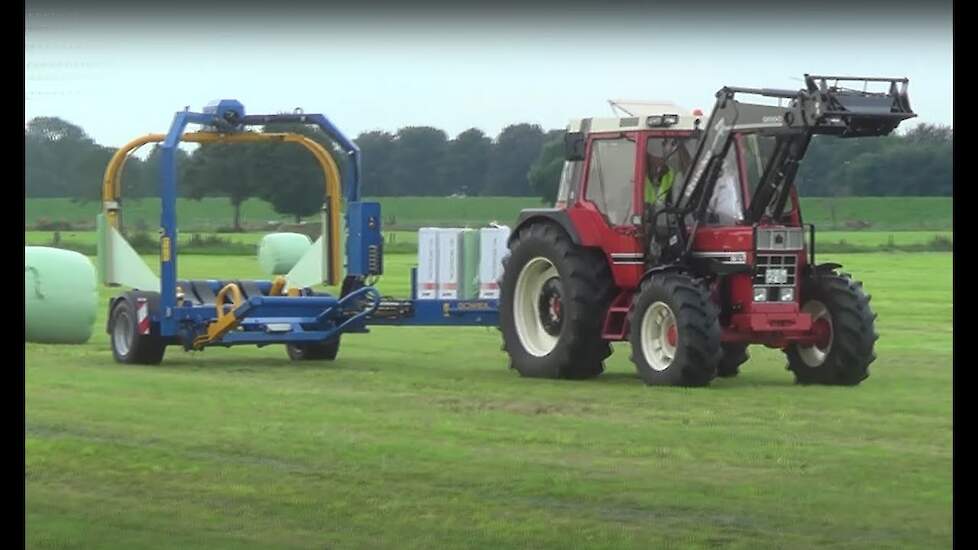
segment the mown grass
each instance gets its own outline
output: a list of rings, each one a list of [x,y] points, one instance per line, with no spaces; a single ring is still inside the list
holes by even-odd
[[[950,232],[935,231],[821,231],[816,236],[816,253],[853,253],[891,251],[919,252],[924,251],[951,251],[954,237]],[[191,232],[180,234],[180,254],[230,255],[253,254],[265,233],[257,232],[231,234]],[[90,256],[96,253],[96,237],[94,231],[26,231],[25,244],[39,246],[52,246],[74,250]],[[384,230],[385,242],[385,251],[389,253],[415,253],[417,249],[417,231]],[[141,242],[130,242],[138,252],[148,254],[158,251],[158,241],[143,232]]]
[[[849,197],[834,199],[814,197],[801,198],[804,220],[824,230],[847,230],[864,221],[871,225],[862,229],[883,230],[950,230],[952,226],[952,197]],[[479,197],[457,198],[429,197],[380,197],[385,227],[412,229],[426,225],[443,226],[483,225],[493,221],[512,225],[521,209],[543,206],[536,197]],[[34,228],[40,221],[93,224],[100,207],[99,203],[78,204],[66,199],[27,199],[25,215],[27,227]],[[231,225],[232,211],[227,199],[208,198],[200,201],[178,199],[178,218],[183,231],[212,231]],[[283,222],[290,222],[293,218],[275,213],[269,203],[253,198],[242,205],[242,222],[255,230],[264,230]],[[133,200],[125,200],[123,207],[124,220],[135,227],[141,225],[152,230],[159,225],[160,201],[155,199]]]
[[[374,328],[371,334],[346,336],[337,362],[291,364],[280,347],[212,349],[194,354],[171,348],[161,367],[124,367],[113,363],[104,333],[83,346],[26,345],[27,459],[27,541],[30,548],[714,548],[938,548],[951,546],[951,254],[825,254],[821,260],[841,262],[866,283],[879,317],[879,357],[868,380],[856,388],[795,387],[778,351],[757,348],[741,376],[702,389],[646,388],[634,377],[626,345],[618,345],[602,376],[588,383],[521,379],[509,370],[494,328]],[[181,257],[181,277],[262,276],[254,257]],[[406,296],[411,255],[391,255],[380,288],[387,294]]]

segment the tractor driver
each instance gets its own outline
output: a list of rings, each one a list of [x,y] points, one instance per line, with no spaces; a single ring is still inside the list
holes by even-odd
[[[646,164],[646,173],[644,186],[645,216],[644,224],[647,237],[648,259],[654,263],[661,254],[660,243],[656,242],[654,235],[668,230],[668,221],[665,216],[659,216],[655,221],[656,228],[652,226],[653,215],[661,208],[671,205],[673,200],[672,193],[675,181],[688,167],[691,161],[686,140],[682,139],[649,139],[647,143]]]
[[[668,195],[671,190],[675,177],[675,172],[668,164],[665,159],[650,152],[647,156],[647,167],[645,183],[645,202],[650,205],[657,207],[665,203]]]

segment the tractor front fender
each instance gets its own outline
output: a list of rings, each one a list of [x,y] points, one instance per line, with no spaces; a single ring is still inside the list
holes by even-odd
[[[552,223],[557,225],[563,229],[571,240],[576,245],[580,245],[581,241],[578,233],[566,210],[554,208],[541,208],[539,209],[526,209],[521,212],[518,218],[517,223],[510,235],[508,244],[512,244],[512,241],[522,228],[537,223]]]
[[[807,266],[806,273],[806,277],[818,277],[835,274],[836,271],[843,266],[837,263],[822,263],[814,266],[810,264]]]
[[[653,267],[645,271],[639,281],[638,287],[640,288],[643,283],[650,277],[658,274],[675,272],[676,273],[689,273],[689,268],[683,264],[673,263],[671,264],[664,264]]]

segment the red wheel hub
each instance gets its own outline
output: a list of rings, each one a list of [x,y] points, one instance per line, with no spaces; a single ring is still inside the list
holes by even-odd
[[[678,332],[675,324],[670,324],[666,335],[668,344],[672,347],[676,347],[678,339]]]
[[[561,304],[560,300],[558,296],[551,297],[550,306],[551,313],[555,319],[560,317],[561,309]]]
[[[826,349],[829,345],[831,337],[831,327],[827,319],[821,318],[813,322],[812,331],[814,335],[814,344],[820,349]]]

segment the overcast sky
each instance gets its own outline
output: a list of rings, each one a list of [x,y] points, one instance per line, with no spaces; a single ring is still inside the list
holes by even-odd
[[[865,13],[789,9],[737,14],[691,6],[685,11],[633,7],[597,10],[543,10],[533,13],[386,13],[248,13],[235,17],[186,12],[182,23],[171,13],[108,17],[99,14],[29,8],[26,21],[26,118],[56,115],[82,127],[99,143],[115,147],[142,133],[165,131],[174,112],[188,105],[195,111],[215,98],[238,98],[250,113],[275,113],[296,108],[323,113],[352,138],[362,131],[426,124],[444,129],[450,136],[474,126],[493,136],[509,123],[534,122],[547,129],[563,127],[569,118],[611,115],[607,99],[671,100],[688,108],[711,108],[715,91],[723,85],[800,88],[803,73],[910,77],[910,100],[921,122],[952,124],[952,17],[948,6],[913,12],[908,8],[870,10]]]

